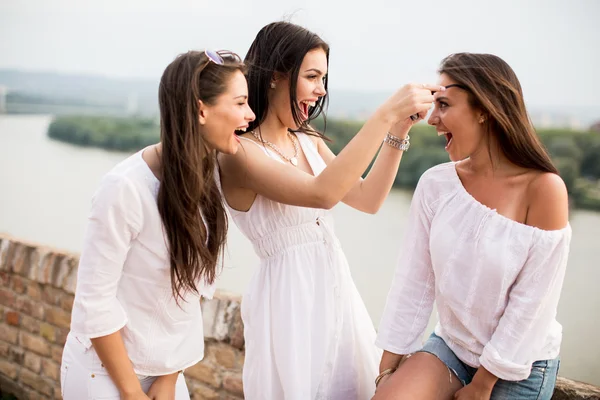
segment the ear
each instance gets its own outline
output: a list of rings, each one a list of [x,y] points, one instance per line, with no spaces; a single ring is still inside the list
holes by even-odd
[[[280,81],[285,78],[285,75],[279,72],[274,72],[271,78],[271,81],[276,83],[279,81]]]
[[[484,112],[480,112],[478,116],[478,122],[481,124],[483,124],[488,118],[487,114]]]
[[[283,81],[285,80],[287,76],[285,74],[278,72],[274,72],[271,78],[270,85],[271,89],[272,87],[273,89]]]
[[[200,100],[198,100],[198,109],[199,121],[201,125],[205,125],[206,124],[206,120],[209,113],[209,109],[205,103],[204,103]]]

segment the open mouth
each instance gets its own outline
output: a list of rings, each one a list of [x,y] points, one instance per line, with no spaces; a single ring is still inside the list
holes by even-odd
[[[452,142],[453,138],[453,136],[451,132],[438,132],[438,136],[444,135],[446,139],[446,144],[445,148],[447,151]]]
[[[245,133],[248,127],[248,125],[244,125],[246,126],[242,126],[235,129],[234,133],[237,134],[241,134]]]
[[[299,101],[300,110],[302,115],[302,119],[304,120],[308,119],[310,107],[314,107],[317,103],[313,101],[301,101],[300,103]]]

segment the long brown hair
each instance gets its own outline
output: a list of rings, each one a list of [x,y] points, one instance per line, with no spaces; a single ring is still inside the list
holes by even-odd
[[[226,236],[227,219],[220,193],[214,178],[215,160],[214,153],[203,139],[202,128],[199,121],[199,100],[210,105],[225,91],[232,75],[238,71],[246,72],[239,57],[233,53],[219,52],[224,60],[224,65],[218,65],[208,59],[204,52],[192,51],[179,55],[165,70],[159,83],[160,126],[162,149],[160,169],[161,179],[157,202],[168,244],[171,272],[171,285],[175,299],[183,298],[183,292],[190,290],[198,294],[198,280],[202,279],[211,285],[215,280],[217,265]]]
[[[491,54],[457,53],[449,56],[444,59],[438,72],[446,74],[453,80],[465,88],[469,94],[469,100],[471,105],[483,111],[486,116],[487,132],[496,136],[500,149],[509,161],[521,167],[554,173],[559,173],[539,138],[527,113],[520,83],[515,73],[507,63],[497,56]]]

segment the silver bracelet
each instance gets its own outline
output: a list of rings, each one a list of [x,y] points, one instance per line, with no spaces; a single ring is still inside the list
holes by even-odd
[[[384,140],[384,143],[388,144],[390,146],[399,150],[406,151],[409,149],[410,145],[410,136],[408,136],[404,139],[395,136],[388,132]]]

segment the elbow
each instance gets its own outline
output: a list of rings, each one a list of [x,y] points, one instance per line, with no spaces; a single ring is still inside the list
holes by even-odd
[[[332,209],[340,200],[341,199],[337,199],[330,195],[324,194],[320,195],[315,196],[315,208],[318,208],[328,210]]]
[[[377,213],[381,208],[383,204],[383,201],[374,201],[366,204],[365,205],[361,210],[362,212],[373,215]]]
[[[376,214],[380,209],[381,208],[381,204],[375,204],[377,205],[372,205],[367,208],[364,212],[372,215]]]
[[[334,200],[330,199],[325,199],[320,202],[320,208],[327,210],[331,210],[339,201]]]

